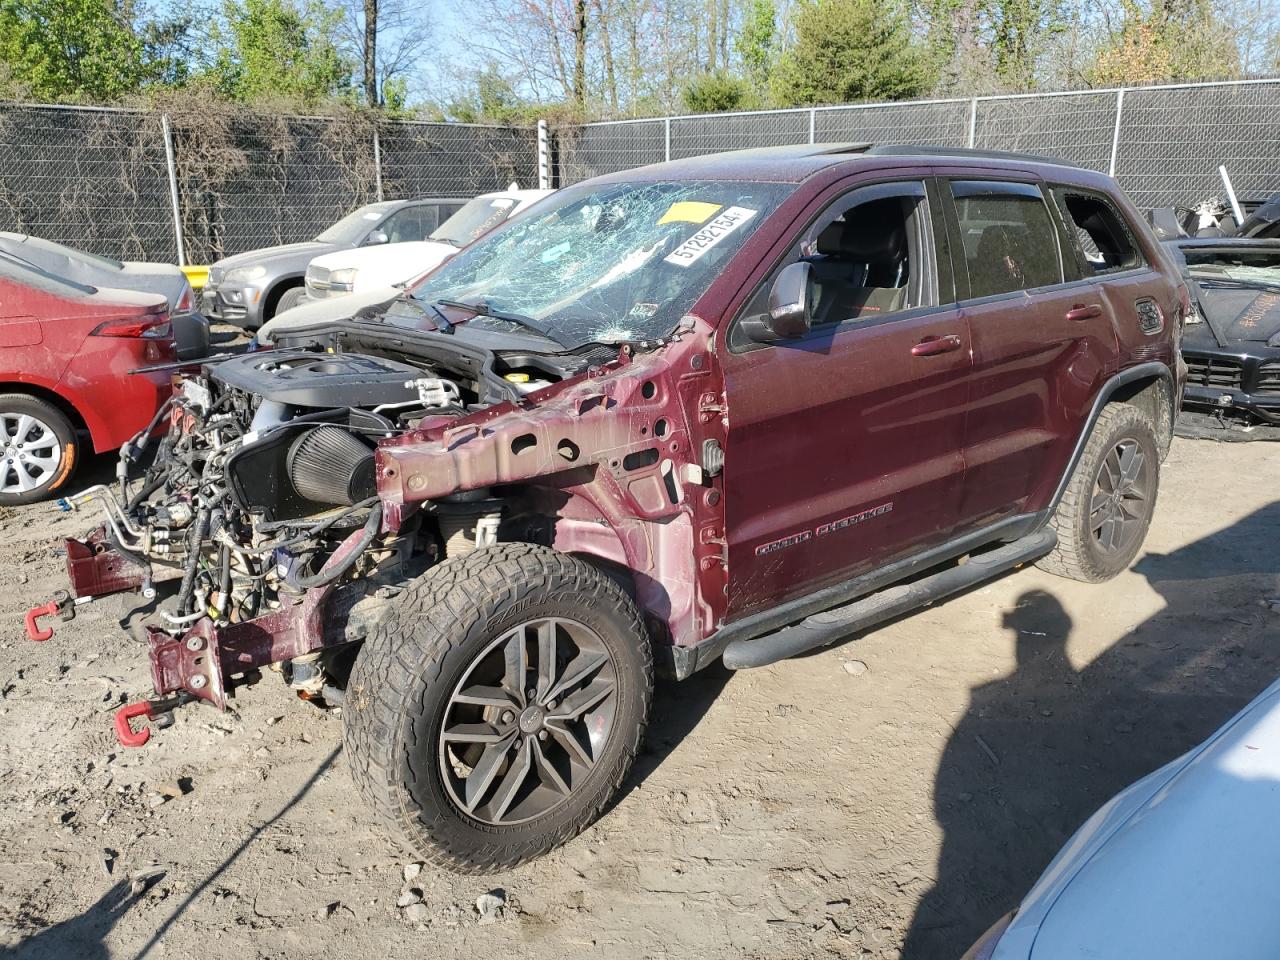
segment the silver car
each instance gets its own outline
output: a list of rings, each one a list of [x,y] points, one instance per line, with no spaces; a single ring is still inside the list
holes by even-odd
[[[202,311],[211,319],[255,330],[276,314],[297,305],[304,294],[304,278],[307,266],[314,257],[344,249],[405,241],[422,241],[466,202],[466,198],[429,198],[374,203],[358,208],[309,241],[257,249],[219,260],[211,266],[202,294]]]

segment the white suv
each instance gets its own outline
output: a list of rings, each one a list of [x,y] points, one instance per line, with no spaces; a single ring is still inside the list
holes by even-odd
[[[514,184],[507,190],[483,194],[468,202],[429,235],[428,239],[346,249],[317,257],[310,262],[305,274],[306,300],[318,301],[403,284],[435,268],[459,250],[513,215],[553,192],[549,190],[520,190]]]

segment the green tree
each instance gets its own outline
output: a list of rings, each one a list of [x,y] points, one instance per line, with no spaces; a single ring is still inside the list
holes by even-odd
[[[741,60],[746,77],[758,93],[763,94],[767,87],[777,39],[776,7],[773,0],[750,0],[745,10],[742,24],[734,43],[735,51]]]
[[[723,71],[718,71],[697,76],[686,85],[682,92],[682,99],[687,110],[695,113],[718,112],[738,109],[748,106],[749,91],[744,81]]]
[[[775,99],[782,105],[837,103],[871,99],[904,99],[921,95],[931,87],[927,54],[915,44],[905,15],[897,0],[797,0],[793,13],[795,44],[781,57],[770,80]]]
[[[328,38],[336,31],[339,13],[314,1],[302,9],[291,0],[227,0],[222,21],[213,25],[214,52],[209,73],[219,92],[233,100],[248,101],[281,96],[309,103],[351,94],[354,67]]]
[[[9,73],[0,94],[49,101],[87,100],[94,101],[113,100],[138,89],[147,76],[143,45],[130,28],[128,18],[114,0],[0,0],[0,61]]]
[[[1037,67],[1045,47],[1057,34],[1067,29],[1062,3],[1057,0],[997,0],[991,6],[993,34],[992,44],[996,70],[1004,87],[1028,91],[1035,86]]]
[[[1241,74],[1240,52],[1228,24],[1222,21],[1210,0],[1154,0],[1147,7],[1134,0],[1123,0],[1123,16],[1118,31],[1099,48],[1093,61],[1084,71],[1087,81],[1097,85],[1149,83],[1176,80],[1191,81],[1234,78]]]

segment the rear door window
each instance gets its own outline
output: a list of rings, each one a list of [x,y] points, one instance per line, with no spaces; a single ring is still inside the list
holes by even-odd
[[[1078,245],[1076,254],[1082,261],[1084,276],[1100,275],[1134,268],[1143,265],[1144,261],[1132,233],[1112,204],[1102,196],[1065,187],[1055,187],[1051,191],[1069,233]]]
[[[965,269],[970,289],[969,297],[975,299],[1042,287],[1064,282],[1058,234],[1039,187],[1031,184],[989,181],[952,181],[950,185],[959,227]]]

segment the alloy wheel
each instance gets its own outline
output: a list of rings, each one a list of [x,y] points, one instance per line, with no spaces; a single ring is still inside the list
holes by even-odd
[[[56,475],[62,459],[62,449],[57,435],[48,424],[29,414],[11,413],[0,413],[0,493],[27,493],[51,482]]]
[[[1089,515],[1090,532],[1105,553],[1114,553],[1127,548],[1143,531],[1151,501],[1150,472],[1147,459],[1137,441],[1126,438],[1118,442],[1103,460],[1095,480]]]
[[[495,639],[468,667],[449,699],[438,743],[438,756],[442,777],[452,800],[463,814],[492,826],[514,825],[541,817],[568,799],[590,774],[609,737],[617,705],[618,673],[606,645],[591,628],[565,618],[540,618],[526,622]]]

